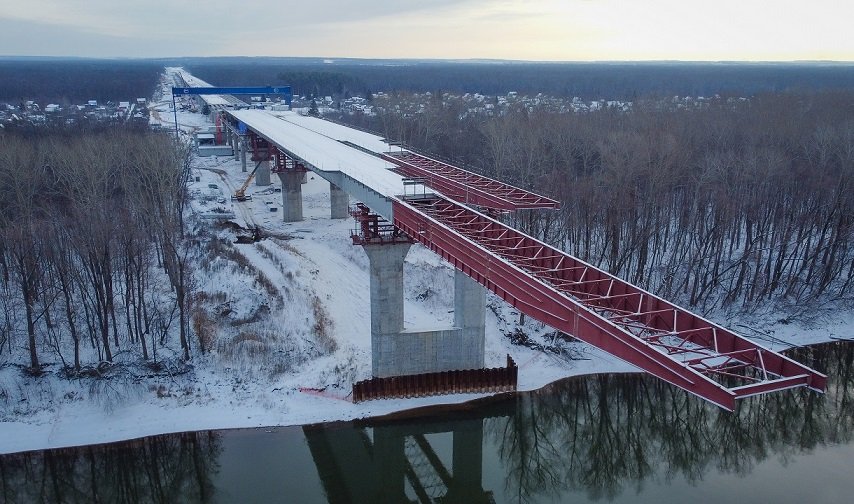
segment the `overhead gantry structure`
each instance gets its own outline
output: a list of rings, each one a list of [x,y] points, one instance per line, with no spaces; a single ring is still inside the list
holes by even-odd
[[[226,111],[231,121],[264,140],[293,166],[309,169],[355,198],[388,223],[392,234],[416,241],[440,255],[454,267],[526,315],[607,352],[663,380],[731,411],[739,398],[804,386],[820,392],[826,388],[826,376],[513,228],[492,217],[495,213],[534,208],[559,208],[557,201],[392,145],[380,137],[328,121],[286,113],[246,110]],[[413,181],[425,185],[425,190],[406,193]],[[382,240],[381,235],[363,238]]]

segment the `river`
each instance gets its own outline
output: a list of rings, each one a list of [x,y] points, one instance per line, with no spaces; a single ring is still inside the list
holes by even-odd
[[[801,389],[742,400],[731,414],[646,375],[593,375],[562,380],[536,392],[504,395],[445,410],[428,410],[395,418],[281,428],[196,432],[152,437],[128,442],[0,456],[0,502],[132,503],[153,502],[265,503],[270,502],[318,503],[431,502],[441,503],[628,502],[703,502],[838,503],[854,501],[854,343],[833,343],[793,350],[793,357],[829,375],[828,391],[823,395]]]

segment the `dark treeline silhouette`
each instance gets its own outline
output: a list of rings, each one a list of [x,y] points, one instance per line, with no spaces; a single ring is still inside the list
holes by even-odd
[[[464,62],[353,60],[337,60],[332,65],[310,60],[265,58],[260,60],[252,59],[190,59],[183,62],[193,74],[215,85],[258,85],[291,84],[296,95],[344,95],[383,91],[434,92],[438,90],[460,93],[505,94],[511,91],[530,94],[544,93],[550,95],[591,99],[634,99],[652,96],[710,96],[715,94],[749,96],[759,93],[792,90],[844,89],[854,86],[854,65],[834,64],[659,63],[596,63]]]
[[[714,94],[748,96],[763,92],[838,89],[854,87],[854,65],[811,63],[678,63],[674,62],[620,63],[461,62],[404,60],[336,60],[331,64],[308,58],[190,58],[159,60],[22,59],[0,59],[0,101],[13,102],[30,99],[38,102],[77,103],[91,99],[116,101],[150,96],[164,65],[184,65],[197,76],[215,85],[260,85],[291,84],[298,95],[360,95],[380,91],[434,92],[440,90],[460,93],[505,94],[512,91],[589,99],[634,99],[651,96],[710,96]]]
[[[152,60],[91,60],[87,59],[65,60],[36,60],[0,59],[0,102],[4,102],[16,104],[21,101],[32,100],[43,105],[47,103],[57,103],[61,105],[84,103],[91,98],[100,102],[109,101],[128,101],[140,97],[149,98],[152,94],[163,68],[163,63]]]
[[[115,445],[105,445],[27,453],[0,458],[0,498],[4,503],[19,504],[39,502],[66,503],[104,503],[127,504],[160,503],[196,503],[215,502],[211,478],[218,469],[218,458],[222,450],[219,437],[213,432],[201,432],[152,437]]]

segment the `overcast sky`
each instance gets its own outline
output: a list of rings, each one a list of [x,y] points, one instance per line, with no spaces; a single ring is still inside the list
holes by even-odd
[[[119,57],[212,56],[219,55],[350,57],[367,58],[486,58],[532,60],[831,60],[854,61],[854,0],[346,0],[0,0],[0,55]]]

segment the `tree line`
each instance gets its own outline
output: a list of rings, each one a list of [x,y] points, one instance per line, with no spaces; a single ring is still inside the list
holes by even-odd
[[[178,332],[181,352],[186,359],[190,356],[188,315],[190,280],[183,220],[189,164],[187,153],[176,147],[168,135],[118,129],[100,132],[76,133],[50,131],[32,138],[14,134],[0,135],[0,330],[0,354],[17,354],[25,348],[29,356],[29,369],[38,374],[45,354],[61,361],[71,374],[85,367],[112,362],[121,351],[156,361],[158,349],[170,344],[169,335]]]
[[[854,92],[758,95],[747,101],[716,100],[704,107],[685,108],[660,100],[638,101],[629,113],[610,109],[583,114],[566,114],[521,107],[500,116],[469,114],[459,100],[435,95],[420,113],[407,112],[398,106],[403,97],[391,95],[375,102],[377,116],[344,116],[340,118],[477,171],[561,200],[561,211],[521,211],[505,218],[527,232],[660,295],[708,311],[722,307],[751,309],[776,303],[811,309],[824,302],[850,302],[854,283],[854,120]]]
[[[153,60],[42,60],[0,59],[0,101],[15,104],[27,100],[33,100],[43,105],[49,103],[57,103],[61,105],[78,104],[94,99],[100,101],[124,101],[133,100],[138,97],[150,97],[155,88],[163,68],[162,64]]]
[[[372,92],[422,92],[442,90],[458,94],[473,93],[504,95],[511,91],[567,97],[576,96],[586,100],[603,99],[631,100],[651,96],[712,96],[716,94],[742,96],[781,91],[846,89],[854,86],[854,64],[828,64],[668,63],[547,63],[525,62],[462,62],[403,60],[335,60],[332,64],[317,60],[263,58],[260,62],[253,59],[189,59],[182,61],[193,74],[213,84],[224,85],[257,85],[292,84],[295,93],[302,95],[330,95],[338,97],[348,94],[366,96]]]

